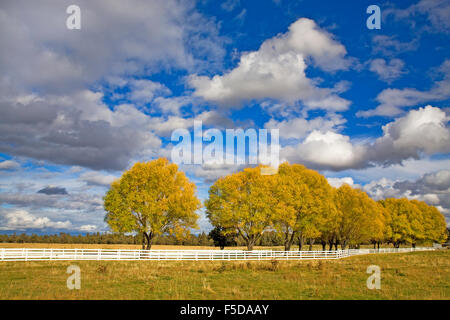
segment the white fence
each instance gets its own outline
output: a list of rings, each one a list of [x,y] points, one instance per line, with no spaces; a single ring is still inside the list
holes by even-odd
[[[137,250],[115,249],[42,249],[20,248],[0,248],[0,261],[33,261],[56,260],[121,260],[125,261],[138,260],[192,260],[196,261],[209,260],[229,261],[234,260],[302,260],[325,259],[338,259],[356,255],[370,254],[375,253],[394,253],[418,251],[435,250],[435,248],[429,247],[420,247],[422,248],[376,249],[354,249],[331,251],[281,251],[263,250],[255,251],[233,250]]]

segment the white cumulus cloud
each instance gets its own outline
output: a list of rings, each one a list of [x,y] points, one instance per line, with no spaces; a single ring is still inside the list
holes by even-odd
[[[208,100],[223,105],[235,107],[245,101],[269,99],[281,100],[290,103],[301,101],[310,109],[346,110],[350,102],[336,95],[333,89],[327,88],[319,88],[313,80],[308,78],[305,72],[308,64],[312,64],[326,71],[333,71],[345,69],[349,66],[349,60],[345,58],[346,50],[344,46],[338,42],[327,32],[319,28],[313,20],[302,18],[291,24],[288,32],[265,41],[258,50],[242,54],[238,66],[224,75],[216,75],[212,77],[193,75],[189,78],[189,83],[195,90],[194,94]]]

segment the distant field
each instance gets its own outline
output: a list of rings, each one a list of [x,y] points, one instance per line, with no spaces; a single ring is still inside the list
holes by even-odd
[[[421,252],[356,256],[340,260],[322,261],[282,261],[274,263],[270,261],[192,262],[125,261],[23,262],[0,262],[0,299],[446,299],[450,299],[450,249],[433,252]],[[72,264],[78,265],[81,269],[81,290],[67,290],[66,285],[66,268]],[[378,265],[381,269],[381,290],[369,290],[366,286],[366,270],[369,265]]]

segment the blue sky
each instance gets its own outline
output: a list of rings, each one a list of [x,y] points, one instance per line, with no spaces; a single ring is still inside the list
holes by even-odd
[[[92,232],[109,230],[103,221],[102,198],[111,182],[135,162],[171,156],[171,133],[177,129],[191,130],[195,120],[202,120],[205,128],[230,129],[280,129],[280,160],[304,164],[321,172],[334,187],[346,183],[362,189],[375,199],[401,197],[423,200],[438,207],[450,222],[450,130],[448,126],[450,93],[450,3],[440,0],[396,1],[252,1],[238,0],[216,1],[131,1],[115,3],[106,0],[76,1],[81,11],[81,30],[68,30],[66,9],[74,1],[3,1],[0,5],[0,35],[2,42],[0,59],[0,232]],[[199,197],[204,201],[210,184],[220,176],[240,170],[243,166],[203,165],[180,168],[197,184]],[[381,29],[368,30],[366,8],[374,3],[381,8]],[[201,230],[209,230],[209,223],[202,213]]]

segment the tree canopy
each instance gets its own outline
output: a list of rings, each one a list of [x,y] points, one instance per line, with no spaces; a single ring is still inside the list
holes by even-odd
[[[270,175],[261,175],[261,166],[254,168],[247,168],[240,172],[232,174],[217,180],[211,187],[209,191],[209,199],[205,202],[206,212],[210,221],[213,226],[223,226],[225,234],[235,232],[243,238],[247,246],[248,250],[252,250],[256,242],[271,225],[272,221],[273,209],[277,203],[273,193],[272,185],[273,187],[274,176]]]
[[[336,191],[335,198],[336,205],[339,212],[338,219],[337,238],[344,250],[348,244],[354,245],[375,240],[382,240],[385,222],[384,208],[369,197],[366,193],[361,190],[352,188],[348,185],[344,184]]]
[[[209,237],[221,248],[243,242],[250,251],[265,238],[264,243],[283,243],[286,251],[296,242],[301,250],[307,240],[311,246],[318,239],[324,248],[338,248],[356,247],[364,243],[391,243],[396,247],[405,244],[415,245],[421,242],[444,242],[447,237],[446,220],[437,208],[417,200],[391,198],[375,201],[362,190],[345,184],[336,189],[331,186],[323,175],[300,164],[283,163],[279,166],[277,175],[266,175],[261,173],[262,166],[250,168],[220,178],[209,188],[209,197],[205,202],[206,214],[213,227]],[[201,205],[195,194],[195,186],[176,165],[165,159],[158,159],[150,162],[137,163],[112,184],[104,199],[104,206],[107,213],[105,219],[112,231],[122,233],[133,232],[143,235],[143,246],[150,250],[154,236],[171,235],[179,238],[188,237],[190,228],[197,228],[197,212]]]
[[[326,228],[332,224],[337,212],[333,202],[333,190],[324,176],[313,170],[308,169],[302,165],[284,163],[279,167],[278,174],[273,178],[275,179],[273,187],[275,191],[275,195],[277,202],[274,212],[272,221],[275,229],[282,235],[284,242],[285,250],[289,250],[296,236],[297,237],[301,248],[305,239],[314,239],[322,235]]]
[[[138,162],[130,169],[122,174],[121,178],[113,182],[104,199],[104,206],[106,213],[105,220],[114,232],[135,232],[143,234],[143,248],[151,249],[153,237],[164,234],[173,234],[180,237],[188,235],[190,228],[197,228],[197,222],[198,216],[195,212],[202,206],[195,194],[196,186],[190,182],[183,172],[179,171],[177,164],[171,164],[167,159],[162,158],[148,162]]]

